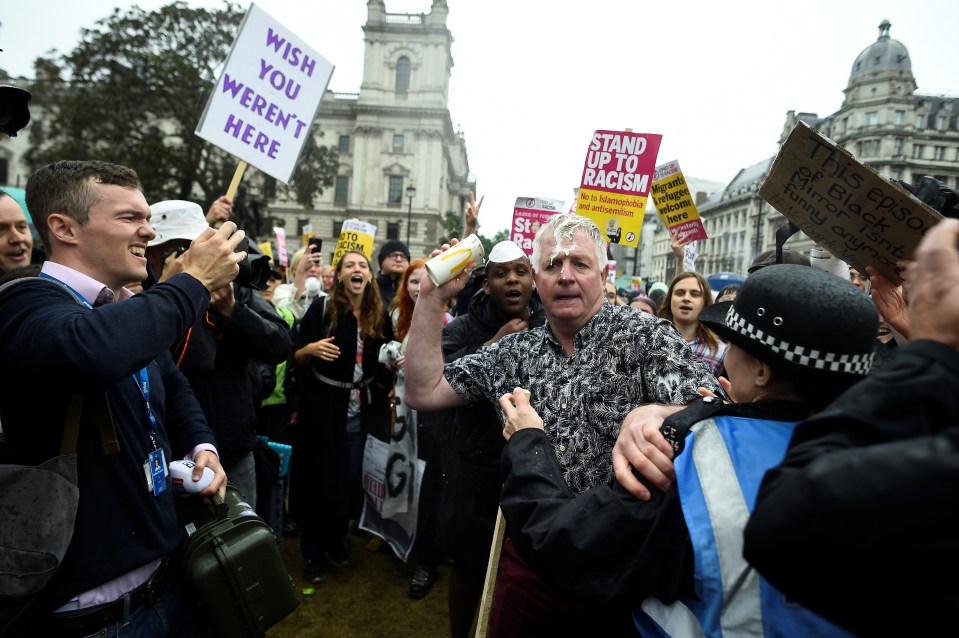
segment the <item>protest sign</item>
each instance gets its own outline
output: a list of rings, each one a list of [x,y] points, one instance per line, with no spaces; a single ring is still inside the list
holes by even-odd
[[[593,220],[605,234],[610,243],[637,247],[655,164],[662,136],[657,134],[639,134],[628,131],[623,132],[599,130],[593,134],[588,150],[576,204],[577,213]]]
[[[615,260],[608,260],[607,281],[615,285],[617,276],[618,275],[616,267],[617,263]]]
[[[274,235],[276,239],[277,251],[279,258],[279,265],[284,268],[288,267],[288,260],[285,231],[284,228],[278,226],[273,228]]]
[[[656,167],[651,190],[651,194],[661,221],[673,237],[681,241],[688,239],[694,241],[708,238],[694,201],[677,160]]]
[[[301,242],[302,246],[308,246],[309,240],[316,236],[313,231],[311,223],[307,223],[302,226],[301,231],[302,229]]]
[[[271,267],[275,267],[275,262],[272,247],[272,243],[269,241],[265,241],[257,244],[258,247],[263,254],[271,258]]]
[[[643,286],[641,277],[632,276],[630,282],[630,290],[637,291],[643,291]]]
[[[245,16],[224,67],[207,103],[196,130],[197,135],[285,183],[289,182],[334,68],[332,64],[302,40],[256,5],[252,4]]]
[[[415,540],[418,507],[414,505],[404,512],[395,513],[390,517],[383,516],[383,507],[387,492],[386,469],[388,463],[389,447],[387,443],[379,440],[368,434],[363,457],[362,482],[364,493],[364,502],[358,527],[375,534],[387,542],[398,558],[406,562]],[[425,469],[425,461],[417,459],[415,464],[416,468],[414,503],[418,503],[419,489]]]
[[[943,218],[940,214],[921,202],[900,186],[893,183],[815,130],[799,121],[781,148],[759,192],[764,199],[821,246],[838,258],[862,272],[866,266],[871,266],[896,286],[902,282],[902,269],[896,262],[911,259],[924,233]]]
[[[355,219],[350,219],[343,222],[340,234],[335,249],[331,265],[335,268],[342,256],[348,251],[361,251],[367,258],[372,260],[372,250],[377,226]]]
[[[528,256],[532,256],[532,243],[536,233],[541,226],[545,224],[552,215],[563,210],[564,202],[560,200],[526,197],[518,197],[515,202],[510,239],[520,247]]]

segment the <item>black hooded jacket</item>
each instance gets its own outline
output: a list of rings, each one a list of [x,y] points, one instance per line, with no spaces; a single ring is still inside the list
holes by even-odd
[[[486,569],[500,495],[499,463],[504,443],[501,423],[495,407],[485,400],[455,409],[453,417],[442,494],[438,526],[439,538],[443,539],[446,551],[460,566],[481,571]],[[477,351],[509,320],[497,312],[488,294],[481,289],[470,300],[468,314],[459,316],[444,328],[442,341],[445,361],[450,362]],[[530,328],[543,325],[547,318],[535,290],[530,299]]]

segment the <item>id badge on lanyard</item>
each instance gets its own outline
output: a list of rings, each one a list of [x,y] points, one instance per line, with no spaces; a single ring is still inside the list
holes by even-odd
[[[153,448],[143,465],[147,489],[156,497],[167,490],[167,478],[169,471],[163,450],[158,446],[155,435],[156,427],[156,419],[150,404],[150,390],[147,369],[143,368],[138,373],[135,380],[144,400],[146,413],[150,424],[149,437]]]

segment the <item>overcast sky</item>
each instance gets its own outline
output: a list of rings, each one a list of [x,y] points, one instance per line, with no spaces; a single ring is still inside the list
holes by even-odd
[[[853,60],[878,37],[878,25],[884,18],[892,22],[891,36],[907,46],[921,93],[959,95],[959,73],[955,51],[959,6],[954,0],[815,0],[785,4],[766,0],[659,2],[644,0],[592,0],[578,4],[543,0],[449,0],[449,27],[454,37],[450,105],[453,125],[464,131],[471,169],[477,180],[478,195],[485,195],[481,231],[488,236],[509,225],[516,196],[538,196],[564,200],[568,208],[580,179],[590,136],[598,128],[663,134],[658,163],[678,159],[686,175],[726,183],[743,168],[774,154],[787,110],[829,114],[840,108]],[[118,0],[35,0],[31,2],[5,2],[0,15],[0,67],[13,75],[32,76],[32,60],[52,49],[68,51],[77,43],[80,28],[110,14]],[[261,0],[258,4],[337,65],[329,87],[334,91],[358,92],[362,77],[365,0]],[[387,12],[429,13],[432,0],[385,0]],[[161,0],[137,0],[140,6],[151,9],[168,3]],[[189,0],[190,5],[217,6],[216,2]]]

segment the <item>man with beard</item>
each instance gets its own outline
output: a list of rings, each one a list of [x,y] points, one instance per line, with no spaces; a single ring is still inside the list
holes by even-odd
[[[481,400],[456,409],[453,417],[438,525],[438,532],[448,556],[453,559],[448,601],[452,636],[458,638],[467,636],[477,611],[482,592],[497,511],[500,486],[498,463],[504,444],[495,407],[489,401]],[[545,324],[545,314],[538,296],[533,294],[533,280],[530,259],[513,241],[502,241],[491,250],[482,287],[468,302],[468,312],[446,326],[443,332],[443,349],[445,361],[449,363],[498,341],[507,335]]]

